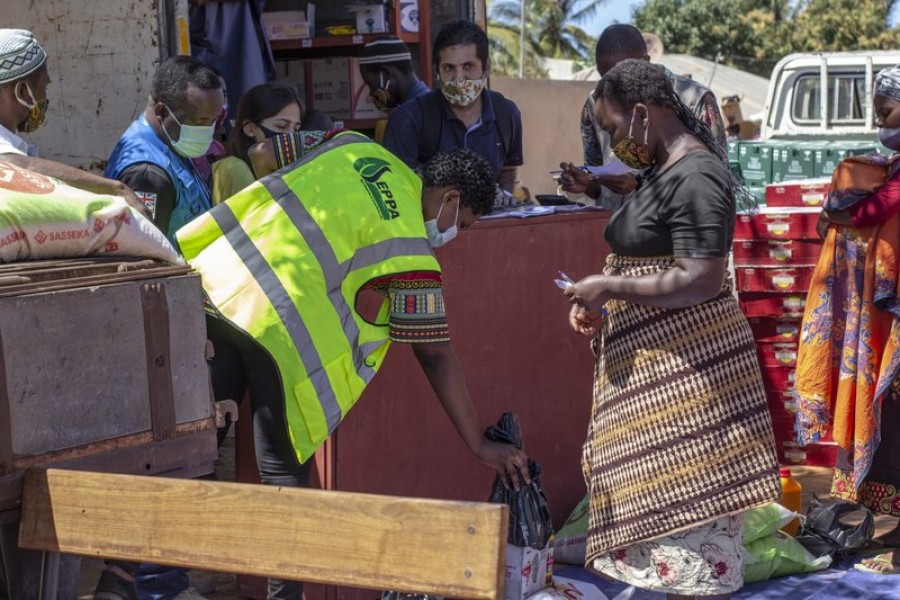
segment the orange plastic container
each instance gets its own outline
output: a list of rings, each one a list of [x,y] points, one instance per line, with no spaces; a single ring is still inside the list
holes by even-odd
[[[779,504],[791,511],[799,513],[801,509],[802,499],[802,486],[791,475],[790,469],[783,467],[780,471],[782,493]],[[800,521],[798,517],[786,525],[782,530],[793,537],[798,533],[800,525]]]

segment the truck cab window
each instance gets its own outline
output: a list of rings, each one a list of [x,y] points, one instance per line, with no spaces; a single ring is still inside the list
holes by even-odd
[[[865,104],[864,99],[865,73],[830,74],[828,82],[828,121],[834,123],[863,123],[865,119]],[[820,122],[821,83],[818,73],[798,77],[795,83],[791,115],[793,120],[799,124]]]

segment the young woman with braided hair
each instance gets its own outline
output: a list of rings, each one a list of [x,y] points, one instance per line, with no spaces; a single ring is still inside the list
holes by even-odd
[[[570,323],[576,332],[594,337],[593,348],[597,359],[593,410],[582,458],[590,499],[587,566],[600,574],[680,599],[700,597],[727,598],[743,584],[742,511],[777,499],[780,489],[773,433],[751,331],[732,294],[727,268],[737,206],[751,206],[753,200],[729,170],[722,150],[709,131],[676,96],[662,69],[645,61],[626,60],[609,71],[597,87],[597,122],[609,133],[614,154],[632,168],[645,170],[637,188],[606,226],[605,237],[613,251],[602,274],[588,276],[565,289],[572,304]]]

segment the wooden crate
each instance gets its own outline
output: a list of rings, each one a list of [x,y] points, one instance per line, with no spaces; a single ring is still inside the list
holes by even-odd
[[[211,472],[216,453],[214,410],[206,361],[206,337],[200,278],[188,268],[147,261],[82,259],[8,264],[0,266],[0,520],[14,519],[19,504],[22,471],[27,467],[52,465],[105,472],[194,476]]]

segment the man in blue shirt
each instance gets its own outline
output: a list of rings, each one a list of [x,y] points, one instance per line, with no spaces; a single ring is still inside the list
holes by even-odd
[[[195,58],[178,55],[165,61],[156,69],[151,86],[151,94],[144,112],[123,134],[111,155],[104,176],[123,182],[134,190],[143,203],[154,222],[174,244],[176,230],[213,207],[208,184],[192,161],[205,155],[211,146],[216,127],[225,110],[225,99],[222,79],[217,72]],[[191,587],[186,570],[178,568],[148,564],[135,565],[119,562],[108,562],[94,593],[95,600],[203,600],[203,596]]]
[[[488,38],[483,30],[470,21],[458,20],[445,24],[438,33],[433,44],[433,60],[441,84],[440,88],[406,102],[390,114],[383,145],[411,167],[424,163],[435,154],[458,148],[467,148],[487,159],[501,188],[511,192],[516,182],[516,169],[523,164],[521,115],[515,104],[498,93],[485,89],[490,71]]]
[[[143,114],[125,131],[111,154],[104,176],[124,182],[131,188],[143,202],[155,224],[175,243],[174,232],[197,216],[213,207],[208,184],[191,160],[204,156],[211,146],[217,124],[225,109],[223,83],[218,73],[193,57],[177,56],[164,61],[154,74],[150,98]]]

